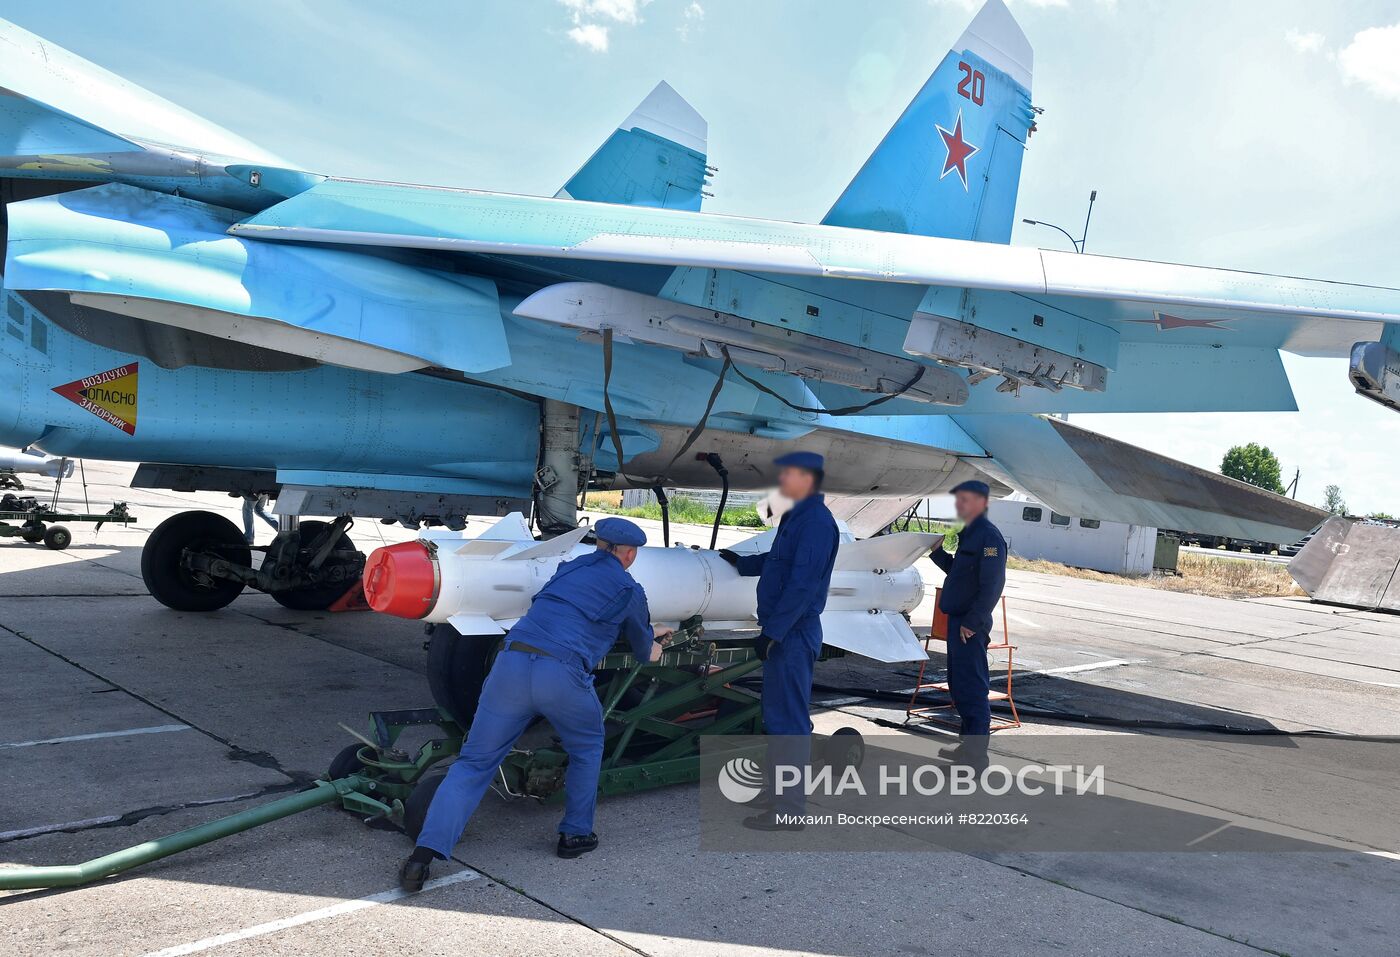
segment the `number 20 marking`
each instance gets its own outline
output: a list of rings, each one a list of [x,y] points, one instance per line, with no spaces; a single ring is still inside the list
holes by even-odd
[[[964,76],[956,88],[958,94],[969,99],[975,104],[979,106],[983,105],[985,97],[985,76],[981,71],[975,70],[966,62],[959,62],[958,68]]]

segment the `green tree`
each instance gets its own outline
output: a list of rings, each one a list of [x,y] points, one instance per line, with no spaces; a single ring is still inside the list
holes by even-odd
[[[1328,512],[1334,515],[1345,515],[1347,511],[1347,506],[1340,489],[1336,484],[1325,486],[1324,493],[1325,498],[1323,506]]]
[[[1284,494],[1279,461],[1269,448],[1252,442],[1246,445],[1233,447],[1226,453],[1221,466],[1221,473],[1228,477],[1237,479],[1278,494]]]
[[[1367,517],[1371,519],[1393,521],[1395,517],[1389,513],[1381,511],[1370,513]]]

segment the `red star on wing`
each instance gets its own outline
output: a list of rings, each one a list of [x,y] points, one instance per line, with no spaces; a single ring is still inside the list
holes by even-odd
[[[979,152],[979,148],[967,142],[963,137],[962,118],[960,109],[955,126],[952,131],[935,124],[947,150],[947,156],[940,175],[940,180],[950,172],[956,170],[966,191],[968,184],[966,162],[972,155]]]
[[[1144,320],[1127,320],[1135,323],[1156,325],[1160,331],[1183,328],[1226,329],[1218,323],[1229,320],[1213,319],[1193,319],[1174,316],[1164,313],[1157,313],[1154,319]]]

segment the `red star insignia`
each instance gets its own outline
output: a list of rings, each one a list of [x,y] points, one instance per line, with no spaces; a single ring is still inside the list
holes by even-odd
[[[1127,320],[1133,322],[1143,324],[1155,324],[1160,331],[1183,328],[1226,329],[1220,323],[1229,320],[1191,319],[1178,317],[1163,313],[1156,313],[1154,319],[1142,320]]]
[[[936,123],[936,128],[941,136],[947,151],[947,156],[940,175],[940,180],[947,176],[951,171],[956,170],[966,191],[968,184],[966,162],[972,155],[979,152],[979,148],[967,142],[963,136],[962,114],[960,109],[955,126],[951,131]]]

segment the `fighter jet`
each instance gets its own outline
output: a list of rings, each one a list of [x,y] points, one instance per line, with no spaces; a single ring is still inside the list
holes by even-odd
[[[175,515],[149,536],[142,567],[153,594],[172,608],[214,609],[251,585],[294,607],[325,607],[359,577],[361,558],[343,532],[352,515],[460,529],[467,516],[527,514],[545,538],[573,527],[582,488],[767,486],[772,457],[797,445],[826,455],[828,492],[903,505],[972,477],[1028,492],[1065,514],[1285,542],[1318,523],[1319,511],[1050,418],[1055,412],[1295,410],[1281,355],[1353,356],[1352,377],[1364,395],[1394,405],[1400,398],[1400,290],[1009,246],[1021,168],[1040,114],[1032,98],[1032,47],[1002,0],[988,0],[818,224],[708,214],[701,209],[711,173],[706,120],[667,84],[658,85],[551,198],[352,179],[301,168],[11,24],[0,25],[0,197],[5,204],[0,442],[63,456],[139,461],[134,485],[275,495],[280,514],[336,517],[282,533],[256,565],[237,528],[207,511]]]

